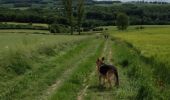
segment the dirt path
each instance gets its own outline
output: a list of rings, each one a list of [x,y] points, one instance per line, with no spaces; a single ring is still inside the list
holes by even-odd
[[[83,100],[83,99],[86,94],[86,92],[89,87],[89,83],[86,81],[87,79],[83,82],[85,82],[85,85],[83,89],[78,93],[77,100]],[[108,48],[108,39],[105,43],[105,45],[103,51],[101,55],[101,57],[104,57]],[[94,71],[90,74],[88,78],[89,78],[89,81],[91,81],[95,75],[96,74],[96,70]]]
[[[47,99],[53,92],[54,94],[54,90],[55,92],[62,84],[67,78],[68,80],[68,78],[72,73],[75,68],[76,67],[73,67],[69,69],[64,72],[59,79],[57,79],[55,83],[49,87],[44,96],[42,96],[44,97],[40,99],[43,100],[47,100]]]

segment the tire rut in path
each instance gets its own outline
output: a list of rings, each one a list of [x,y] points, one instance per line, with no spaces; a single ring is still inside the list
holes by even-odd
[[[77,100],[83,100],[83,96],[84,97],[89,86],[88,82],[87,84],[86,82],[84,88],[78,93]],[[108,39],[105,43],[105,45],[103,51],[101,55],[101,57],[104,57],[106,52],[108,48]],[[90,74],[88,78],[89,78],[89,80],[90,82],[95,75],[96,73],[96,70],[94,71]],[[86,81],[87,79],[84,81],[85,83]]]

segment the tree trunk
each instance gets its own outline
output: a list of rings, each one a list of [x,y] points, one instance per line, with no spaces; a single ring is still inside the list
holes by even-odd
[[[81,34],[80,29],[80,24],[78,27],[79,36]]]

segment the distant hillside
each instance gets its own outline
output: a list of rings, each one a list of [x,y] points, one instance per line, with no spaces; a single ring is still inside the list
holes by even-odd
[[[11,3],[41,3],[48,2],[46,3],[51,2],[57,2],[62,0],[0,0],[0,3],[6,4]],[[87,2],[92,2],[94,0],[84,0]]]
[[[40,3],[48,1],[53,1],[51,0],[0,0],[0,3],[8,4],[9,3]]]

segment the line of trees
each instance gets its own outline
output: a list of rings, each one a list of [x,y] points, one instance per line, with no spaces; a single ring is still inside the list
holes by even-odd
[[[72,36],[73,34],[74,29],[73,24],[73,7],[74,9],[73,4],[73,0],[63,0],[64,10],[65,8],[65,14],[69,22],[69,24],[71,28],[70,32]],[[77,14],[77,23],[79,35],[80,35],[81,30],[82,20],[84,12],[84,0],[78,0],[77,3],[77,10],[76,8],[77,12],[76,16]]]
[[[24,10],[14,9],[0,8],[0,22],[6,22],[10,21],[21,22],[34,23],[38,23],[57,24],[67,26],[72,26],[71,30],[72,30],[71,34],[73,34],[73,30],[78,30],[80,35],[81,29],[81,27],[86,28],[84,29],[90,28],[94,28],[98,26],[100,26],[117,25],[117,21],[116,23],[118,13],[120,12],[124,13],[129,16],[129,24],[134,25],[146,25],[161,24],[159,25],[166,24],[170,24],[170,5],[156,5],[144,4],[140,5],[136,4],[124,4],[109,6],[96,6],[91,5],[89,6],[83,5],[84,1],[85,0],[76,0],[77,1],[76,6],[74,2],[72,2],[69,8],[71,8],[71,9],[65,9],[65,14],[63,14],[63,10],[56,6],[56,8],[50,9],[40,9],[42,8],[34,9],[28,9]],[[68,10],[72,13],[69,14],[72,17],[68,18]],[[68,0],[63,0],[64,3]],[[73,20],[70,23],[69,19]],[[70,0],[70,1],[74,1],[75,0]]]

